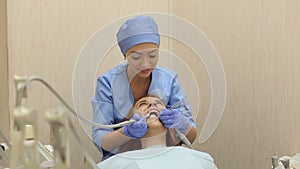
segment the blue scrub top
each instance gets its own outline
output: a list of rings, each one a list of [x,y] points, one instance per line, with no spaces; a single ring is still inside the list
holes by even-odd
[[[116,66],[109,71],[102,75],[98,77],[95,95],[92,99],[93,113],[93,121],[102,124],[114,124],[122,122],[125,118],[134,104],[134,100],[132,92],[130,87],[130,83],[128,79],[126,71],[128,63],[124,63]],[[181,103],[180,108],[185,116],[188,117],[192,124],[196,126],[191,114],[190,107],[187,102],[186,97],[179,82],[178,77],[176,73],[170,70],[163,67],[158,66],[153,69],[151,74],[152,78],[150,86],[148,90],[148,95],[155,95],[162,99],[164,103],[168,106],[174,106],[179,104],[177,103]],[[103,160],[119,152],[117,148],[112,152],[108,152],[104,151],[101,147],[102,143],[102,139],[105,134],[114,130],[115,129],[102,129],[97,127],[93,127],[92,131],[92,135],[94,143],[97,147],[99,151],[103,154]]]

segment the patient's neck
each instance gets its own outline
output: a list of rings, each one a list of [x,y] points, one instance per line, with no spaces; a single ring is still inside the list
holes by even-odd
[[[142,138],[141,139],[142,149],[144,149],[152,146],[159,145],[166,146],[166,134],[167,130],[165,130],[159,133],[155,132],[153,132],[150,130],[148,130],[147,134]]]

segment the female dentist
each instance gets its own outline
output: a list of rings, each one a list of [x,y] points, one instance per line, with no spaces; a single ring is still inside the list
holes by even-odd
[[[172,109],[164,109],[160,114],[159,118],[166,128],[174,128],[185,134],[188,139],[192,144],[196,137],[196,125],[192,117],[190,109],[176,73],[163,67],[157,66],[160,41],[157,24],[153,18],[149,16],[141,15],[127,20],[120,28],[117,34],[117,41],[122,53],[127,61],[127,63],[117,65],[109,71],[98,77],[95,93],[92,99],[93,113],[93,121],[102,124],[115,124],[133,118],[135,122],[127,126],[116,129],[102,129],[94,126],[92,132],[93,141],[102,155],[102,161],[117,153],[121,152],[120,147],[133,140],[143,137],[147,131],[147,125],[145,118],[133,113],[132,108],[136,101],[145,96],[150,95],[155,95],[160,97],[168,107],[172,107]]]

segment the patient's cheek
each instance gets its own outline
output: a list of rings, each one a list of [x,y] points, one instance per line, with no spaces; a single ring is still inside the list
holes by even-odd
[[[146,116],[143,109],[139,108],[140,109],[137,109],[136,113],[140,115],[140,117],[145,117]]]

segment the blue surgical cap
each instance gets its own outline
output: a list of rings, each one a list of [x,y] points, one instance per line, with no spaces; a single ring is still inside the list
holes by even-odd
[[[160,43],[160,38],[157,25],[155,21],[152,17],[143,15],[139,16],[137,16],[133,18],[127,20],[120,28],[117,34],[117,40],[122,53],[125,57],[127,50],[134,46],[138,44],[145,43],[147,42],[157,44],[159,47]]]

